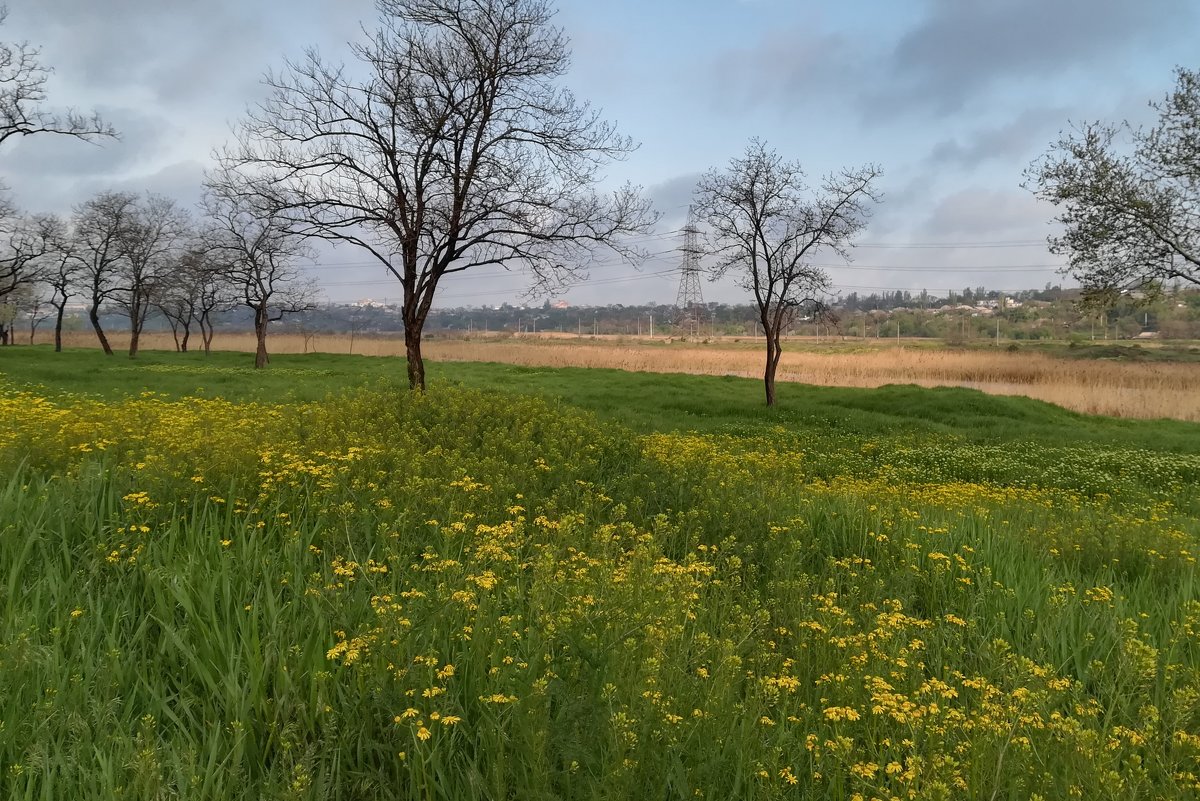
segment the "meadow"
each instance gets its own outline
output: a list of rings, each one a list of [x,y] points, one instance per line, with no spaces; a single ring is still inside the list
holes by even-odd
[[[0,784],[8,798],[153,799],[1056,799],[1195,798],[1200,790],[1200,492],[1200,425],[1086,416],[1033,400],[955,388],[782,386],[777,410],[760,406],[758,382],[735,377],[447,362],[433,365],[431,391],[416,396],[399,387],[403,364],[388,358],[277,355],[268,371],[251,371],[244,355],[146,353],[139,361],[39,348],[0,351]]]
[[[907,339],[797,338],[786,341],[777,379],[814,385],[873,388],[896,383],[973,388],[993,395],[1016,395],[1046,401],[1083,413],[1149,419],[1165,417],[1200,422],[1200,345],[1114,342],[995,345],[985,342],[955,348],[930,339]],[[537,367],[584,367],[646,372],[748,377],[762,376],[764,343],[760,338],[730,337],[700,340],[614,336],[586,337],[547,333],[537,334],[428,338],[424,346],[427,357],[439,361],[492,362]],[[299,354],[314,352],[352,355],[403,356],[403,342],[395,337],[336,334],[302,335],[285,333],[271,335],[272,353]],[[222,349],[254,352],[255,344],[252,334],[222,334],[217,342]],[[95,346],[94,335],[77,331],[67,337],[72,346]],[[150,346],[171,350],[173,343],[168,333],[148,336]],[[120,335],[113,341],[122,348]]]

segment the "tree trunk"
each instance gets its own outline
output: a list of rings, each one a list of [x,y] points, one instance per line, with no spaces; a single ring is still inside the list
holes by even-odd
[[[136,289],[133,294],[130,310],[131,332],[129,350],[129,358],[136,358],[138,353],[140,336],[145,314],[142,310],[142,302],[138,297]]]
[[[98,312],[98,306],[93,305],[89,311],[89,318],[100,343],[106,355],[112,356],[114,352],[100,324]]]
[[[57,307],[55,326],[55,352],[62,352],[62,332],[63,320],[65,309],[65,301],[64,305]]]
[[[260,307],[255,309],[255,331],[257,344],[255,362],[255,369],[261,369],[266,367],[269,362],[269,356],[267,352],[266,343],[268,319],[266,307]]]
[[[775,387],[776,373],[779,357],[779,346],[772,332],[768,331],[766,336],[767,348],[766,361],[764,373],[764,381],[766,406],[774,406],[776,399],[776,391]]]
[[[405,340],[408,376],[411,390],[418,390],[423,392],[426,388],[425,371],[421,349],[421,327],[416,324],[411,324],[406,320],[405,325]]]
[[[199,317],[198,321],[202,342],[204,352],[206,356],[210,354],[211,350],[211,343],[213,336],[214,328],[208,313],[205,310]]]
[[[188,352],[189,341],[190,337],[190,323],[183,325],[183,335],[180,344],[180,352]]]
[[[764,376],[764,385],[767,407],[774,406],[776,401],[776,375],[782,352],[781,336],[785,327],[783,314],[777,311],[771,314],[763,313],[760,319],[763,326],[767,349]]]

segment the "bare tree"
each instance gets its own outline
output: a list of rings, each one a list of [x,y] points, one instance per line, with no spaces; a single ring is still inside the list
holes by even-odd
[[[712,169],[701,177],[695,191],[697,215],[707,223],[708,251],[718,259],[711,268],[714,278],[735,270],[739,285],[753,294],[766,340],[765,390],[767,406],[776,403],[775,378],[782,351],[781,338],[799,308],[810,307],[824,314],[823,296],[831,283],[827,272],[811,263],[816,254],[830,250],[848,259],[851,240],[864,228],[870,212],[869,204],[880,200],[872,184],[883,172],[874,164],[825,176],[819,189],[810,189],[799,162],[787,162],[760,140],[753,139],[742,156],[733,159],[725,170]]]
[[[89,320],[106,355],[113,355],[113,350],[101,326],[99,310],[121,292],[120,271],[124,255],[124,230],[135,213],[137,196],[129,193],[103,192],[76,207],[73,222],[77,256],[81,264],[81,284],[89,303]]]
[[[28,288],[18,303],[18,313],[24,316],[29,326],[29,344],[33,346],[38,326],[51,316],[52,307],[46,294],[46,287],[40,284]]]
[[[164,196],[149,193],[134,205],[119,232],[119,245],[121,252],[122,291],[116,295],[118,304],[124,308],[130,320],[130,339],[129,354],[131,358],[137,355],[142,330],[159,286],[169,280],[170,272],[176,265],[190,231],[190,216],[171,199]]]
[[[167,321],[171,329],[177,352],[187,352],[189,346],[192,326],[196,323],[197,304],[200,292],[197,276],[189,269],[192,263],[192,254],[190,250],[179,254],[176,264],[155,286],[151,299],[154,306]]]
[[[236,302],[225,279],[221,266],[205,254],[202,264],[197,265],[197,294],[196,317],[200,332],[205,355],[209,355],[215,331],[213,316],[217,313],[232,308]]]
[[[1050,251],[1070,257],[1066,272],[1080,281],[1091,304],[1103,307],[1122,290],[1179,280],[1200,286],[1200,72],[1177,67],[1175,89],[1161,101],[1149,104],[1160,115],[1157,124],[1148,129],[1094,122],[1083,124],[1070,134],[1064,134],[1026,172],[1026,186],[1059,209],[1057,220],[1063,226],[1063,234],[1049,236]]]
[[[289,315],[314,308],[317,291],[313,282],[305,278],[296,264],[297,259],[311,258],[311,251],[295,230],[294,221],[281,210],[254,203],[252,193],[243,192],[235,175],[219,173],[209,178],[203,205],[211,225],[206,238],[210,241],[214,256],[224,263],[221,275],[241,304],[253,311],[256,340],[255,367],[261,369],[269,363],[267,344],[268,325]]]
[[[54,332],[56,353],[62,351],[62,331],[66,305],[78,289],[77,283],[83,271],[85,263],[79,252],[79,245],[67,223],[57,217],[52,216],[47,218],[47,228],[50,247],[46,257],[46,265],[43,271],[43,279],[50,291],[48,302],[54,310],[55,321]]]
[[[570,65],[568,39],[552,22],[553,12],[547,0],[377,0],[383,23],[369,40],[351,46],[358,65],[351,71],[312,52],[265,79],[272,94],[237,127],[238,145],[224,153],[223,163],[256,180],[259,194],[274,207],[299,213],[302,233],[363,248],[400,282],[410,387],[425,388],[421,334],[440,282],[450,275],[485,265],[520,265],[529,269],[538,284],[553,286],[581,276],[596,248],[606,246],[632,258],[639,254],[620,243],[623,235],[647,230],[655,217],[638,191],[629,185],[604,197],[595,190],[604,165],[629,153],[635,145],[557,83]]]
[[[39,134],[60,134],[86,140],[116,136],[116,131],[95,113],[83,114],[70,109],[52,113],[43,106],[46,100],[45,85],[52,71],[40,63],[40,49],[25,43],[0,42],[0,144],[12,137]],[[0,25],[7,17],[7,7],[0,6]]]
[[[22,216],[10,216],[0,221],[0,303],[19,303],[29,295],[34,285],[42,279],[45,265],[44,259],[51,249],[50,228],[50,218],[43,216],[26,217]],[[0,344],[11,344],[10,326],[5,326],[0,332]]]

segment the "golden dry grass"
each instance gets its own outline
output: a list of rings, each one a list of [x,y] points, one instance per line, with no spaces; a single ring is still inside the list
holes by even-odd
[[[1085,413],[1137,418],[1172,418],[1200,422],[1200,365],[1181,363],[1138,363],[1061,359],[1043,353],[944,349],[877,343],[850,351],[842,347],[784,350],[778,380],[832,386],[875,387],[898,382],[929,386],[963,386],[994,394],[1027,396]],[[707,344],[640,340],[621,337],[583,338],[537,335],[533,336],[427,340],[423,352],[433,361],[488,361],[528,366],[613,368],[634,371],[752,376],[761,376],[763,353],[758,344],[744,339]],[[402,356],[404,349],[400,338],[318,335],[308,339],[292,334],[273,335],[268,343],[272,353],[328,352],[383,356]],[[220,334],[213,345],[223,350],[254,351],[254,340],[251,334]],[[169,334],[150,334],[143,337],[143,348],[174,348]],[[76,332],[66,336],[68,346],[96,346],[91,332]],[[127,341],[119,335],[113,337],[113,347],[121,347]]]

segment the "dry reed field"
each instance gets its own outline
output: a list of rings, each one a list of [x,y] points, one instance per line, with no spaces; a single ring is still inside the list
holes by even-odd
[[[777,379],[826,386],[873,387],[896,383],[974,388],[991,394],[1027,396],[1085,413],[1134,418],[1171,418],[1200,422],[1200,365],[1180,363],[1134,363],[1064,359],[1033,352],[953,350],[878,344],[853,352],[835,348],[828,351],[785,350]],[[763,354],[750,340],[705,344],[639,340],[623,337],[569,338],[553,335],[527,335],[519,337],[426,340],[425,355],[435,361],[481,361],[541,367],[579,367],[753,377],[761,375]],[[273,353],[325,352],[397,357],[404,353],[401,339],[363,336],[272,334],[268,344]],[[213,345],[220,350],[254,351],[254,340],[251,334],[219,334]],[[143,336],[143,348],[173,349],[174,344],[168,333]],[[91,332],[73,332],[65,337],[67,346],[96,346]],[[120,335],[111,338],[116,349],[125,342]]]

